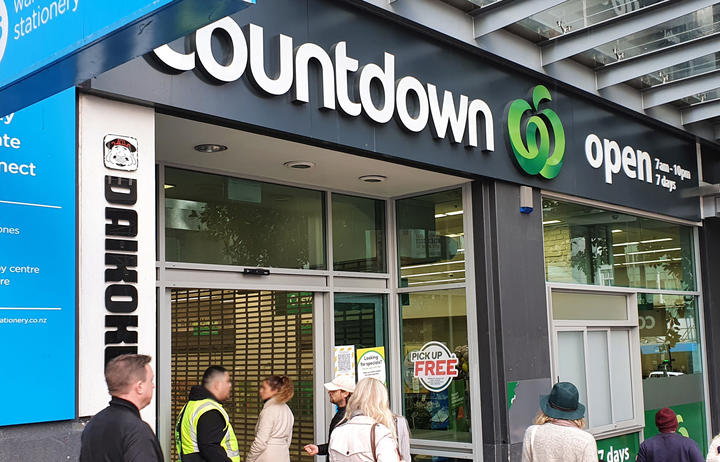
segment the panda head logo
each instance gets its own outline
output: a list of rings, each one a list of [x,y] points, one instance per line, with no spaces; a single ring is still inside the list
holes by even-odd
[[[107,135],[104,139],[104,163],[106,168],[125,171],[136,171],[138,167],[138,159],[137,140],[133,138],[129,137],[114,135]]]

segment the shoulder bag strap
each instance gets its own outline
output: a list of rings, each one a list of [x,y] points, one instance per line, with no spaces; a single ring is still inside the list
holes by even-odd
[[[531,428],[530,435],[530,451],[534,458],[534,444],[535,436],[538,426],[534,424]]]
[[[377,462],[376,448],[375,445],[376,444],[375,437],[375,428],[376,428],[378,424],[374,423],[371,428],[370,437],[371,444],[371,448],[373,459],[374,462]]]

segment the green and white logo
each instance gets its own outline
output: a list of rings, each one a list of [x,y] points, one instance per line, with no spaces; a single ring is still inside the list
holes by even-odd
[[[542,102],[552,100],[549,90],[543,85],[537,85],[532,92],[532,107],[525,99],[516,99],[510,104],[507,116],[507,122],[510,145],[520,167],[529,174],[533,175],[538,174],[547,179],[553,179],[558,175],[563,164],[565,148],[565,136],[562,124],[557,114],[552,109],[546,108],[539,112],[539,107]],[[521,134],[523,122],[525,126],[525,135],[526,145]],[[525,114],[529,112],[529,118]]]

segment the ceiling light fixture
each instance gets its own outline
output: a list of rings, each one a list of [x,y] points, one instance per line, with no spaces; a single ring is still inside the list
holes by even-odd
[[[644,244],[651,243],[664,242],[673,240],[673,238],[668,237],[666,238],[661,238],[657,239],[645,240],[640,241],[640,243]]]
[[[228,147],[224,145],[208,143],[209,144],[199,144],[193,147],[196,151],[209,154],[216,153],[224,151],[228,149]]]
[[[282,164],[286,167],[294,169],[300,169],[300,170],[313,168],[316,164],[314,162],[306,161],[289,161]]]
[[[386,181],[387,177],[383,175],[364,175],[357,178],[360,180],[367,183],[378,183]]]
[[[553,220],[543,221],[542,224],[545,225],[561,223],[561,220],[558,220],[557,219]]]
[[[612,229],[613,230],[610,232],[615,233],[623,232],[623,230],[621,229]]]

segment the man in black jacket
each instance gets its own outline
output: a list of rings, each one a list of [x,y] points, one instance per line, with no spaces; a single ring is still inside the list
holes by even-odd
[[[239,459],[238,444],[227,414],[221,404],[231,396],[232,383],[228,371],[220,366],[209,366],[203,374],[201,386],[193,386],[190,391],[189,400],[181,412],[176,424],[175,433],[176,443],[180,460],[190,460],[200,462],[231,462]],[[200,416],[194,420],[193,415]]]
[[[129,354],[116,357],[105,366],[105,377],[111,398],[110,405],[92,418],[82,433],[79,462],[160,462],[164,460],[160,445],[155,434],[148,424],[141,420],[139,411],[148,405],[152,400],[154,388],[154,374],[150,365],[151,357],[145,355]]]
[[[345,416],[345,409],[349,398],[355,390],[355,383],[354,378],[348,375],[343,375],[337,377],[330,382],[323,384],[328,391],[330,402],[337,405],[337,411],[330,423],[328,441],[330,440],[330,436],[337,425],[342,421]],[[311,456],[320,455],[328,455],[328,443],[318,445],[310,444],[304,446],[305,451]]]

